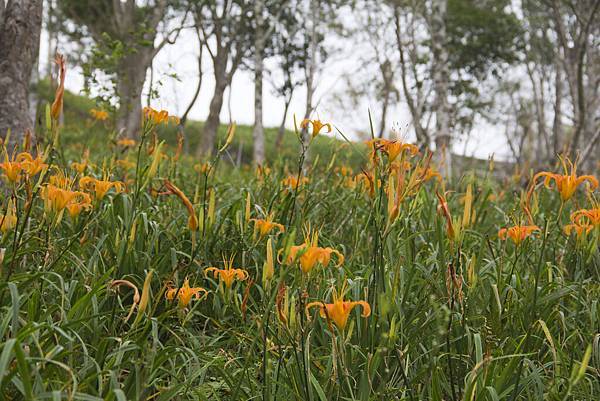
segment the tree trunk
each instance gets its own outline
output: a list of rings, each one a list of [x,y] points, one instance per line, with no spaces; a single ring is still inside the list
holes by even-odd
[[[433,62],[433,83],[436,96],[435,95],[434,109],[436,117],[436,160],[440,173],[446,178],[451,177],[451,145],[450,122],[450,113],[448,99],[449,74],[448,71],[448,54],[445,42],[446,35],[445,22],[447,7],[447,0],[435,0],[432,2],[431,17],[431,31]]]
[[[290,95],[285,101],[284,110],[282,120],[278,130],[275,146],[276,146],[277,151],[281,150],[283,139],[285,132],[285,124],[287,117],[289,106],[291,102],[292,97],[291,94]]]
[[[126,137],[130,138],[134,138],[138,136],[141,127],[142,97],[142,92],[148,66],[152,59],[151,54],[154,49],[148,48],[126,56],[122,60],[119,67],[117,86],[117,93],[119,97],[119,108],[117,112],[116,121],[117,130]]]
[[[26,131],[32,131],[32,122],[30,118],[28,99],[30,77],[38,55],[42,18],[42,0],[9,0],[4,6],[4,0],[0,0],[0,15],[0,135],[4,138],[8,130],[11,129],[11,138],[6,148],[12,149],[23,137]]]
[[[417,87],[417,99],[414,98],[412,93],[413,89],[409,87],[408,80],[408,67],[409,61],[405,60],[404,47],[402,39],[403,35],[401,25],[400,5],[395,5],[394,10],[396,42],[400,58],[400,64],[401,80],[403,93],[411,115],[417,141],[421,148],[429,149],[430,143],[430,139],[426,129],[422,126],[422,110],[418,101],[418,93],[421,89]]]
[[[310,35],[310,40],[308,48],[307,60],[305,62],[305,74],[307,91],[306,95],[305,112],[304,119],[309,119],[312,113],[313,109],[314,83],[316,71],[316,62],[318,41],[317,32],[317,24],[319,16],[315,14],[311,20],[312,21]],[[301,129],[301,136],[304,146],[308,146],[308,130],[306,127]],[[310,10],[317,10],[314,12],[319,14],[319,4],[318,0],[311,0],[310,5]],[[307,159],[308,157],[308,151],[307,153]]]
[[[563,89],[562,74],[561,67],[557,61],[555,64],[555,92],[554,115],[552,131],[553,133],[553,154],[550,156],[555,157],[559,152],[562,136],[562,105]]]
[[[197,157],[204,157],[212,155],[214,150],[217,132],[220,124],[220,114],[224,99],[224,93],[228,85],[224,76],[218,76],[218,69],[215,68],[215,73],[216,83],[212,99],[209,108],[209,114],[203,128],[203,133],[197,151]]]
[[[388,109],[390,92],[389,91],[387,87],[384,94],[384,95],[380,125],[379,131],[378,138],[383,138],[383,137],[385,133],[386,126],[387,112]]]
[[[264,35],[262,27],[263,23],[263,16],[262,1],[255,0],[254,9],[256,21],[255,44],[254,60],[255,74],[255,81],[254,114],[255,120],[253,130],[253,161],[255,165],[263,165],[265,157],[265,140],[263,122],[263,78],[264,62],[263,58],[264,48]]]
[[[38,46],[36,47],[35,52],[36,56],[33,64],[32,71],[30,78],[30,88],[33,88],[29,92],[28,98],[29,106],[29,112],[30,118],[33,123],[34,129],[36,125],[36,118],[38,113],[39,98],[37,88],[39,81],[40,76],[39,73],[39,48],[40,40],[37,41]],[[64,117],[64,113],[61,113],[60,117]]]
[[[381,138],[385,135],[386,123],[388,108],[389,106],[391,93],[393,89],[393,71],[390,60],[385,59],[387,60],[380,65],[380,70],[383,83],[383,92],[382,111],[379,131],[378,133],[378,137]]]
[[[196,89],[192,98],[185,111],[181,117],[178,126],[178,131],[184,138],[184,152],[189,155],[189,139],[185,135],[184,129],[187,122],[188,116],[196,102],[199,96],[201,90],[203,79],[202,61],[204,48],[201,43],[198,58],[198,83]]]

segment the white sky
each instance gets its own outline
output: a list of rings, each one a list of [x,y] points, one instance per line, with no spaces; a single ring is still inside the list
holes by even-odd
[[[175,114],[180,115],[184,112],[196,88],[197,82],[197,65],[198,43],[195,34],[191,31],[183,31],[175,44],[165,46],[154,60],[154,71],[155,87],[160,97],[151,101],[154,108],[166,109]],[[334,94],[343,93],[344,80],[340,77],[345,73],[352,72],[359,62],[360,46],[349,44],[343,55],[325,66],[319,78],[315,98],[318,103],[315,115],[334,124],[351,139],[358,139],[369,130],[368,112],[372,110],[375,125],[379,126],[379,103],[367,98],[361,99],[359,106],[351,110],[342,109],[334,100]],[[227,89],[221,115],[222,122],[229,122],[228,101],[231,105],[232,119],[238,123],[251,125],[254,121],[254,95],[253,72],[240,70],[234,76],[231,92]],[[470,141],[455,140],[454,149],[456,153],[485,158],[494,152],[496,159],[507,159],[509,152],[505,139],[499,128],[480,123],[475,127]],[[204,73],[200,95],[190,114],[189,119],[204,120],[207,116],[215,82],[212,73],[212,66],[207,52],[205,52]],[[279,126],[283,113],[283,100],[273,94],[273,89],[267,77],[264,82],[264,124],[268,127]],[[389,110],[387,121],[388,130],[392,127],[398,127],[402,134],[410,140],[412,134],[406,132],[411,120],[409,113],[402,101]],[[295,91],[285,125],[289,128],[293,127],[293,113],[300,119],[304,114],[306,88],[300,87]],[[83,77],[80,67],[68,71],[66,85],[68,90],[79,93],[83,87]],[[48,57],[48,44],[47,35],[43,31],[40,49],[40,68],[45,68],[44,64]],[[271,64],[267,61],[266,66],[266,76]],[[59,45],[59,51],[63,51],[68,56],[68,52]],[[170,78],[174,72],[179,79]]]

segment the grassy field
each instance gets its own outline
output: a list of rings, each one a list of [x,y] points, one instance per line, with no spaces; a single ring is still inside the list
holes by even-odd
[[[52,114],[43,119],[40,150],[23,148],[0,164],[4,178],[1,229],[0,397],[4,399],[153,400],[490,400],[600,400],[599,256],[600,213],[594,176],[578,180],[550,174],[536,176],[529,188],[494,180],[491,169],[480,175],[466,173],[449,183],[438,178],[428,156],[397,142],[374,142],[368,146],[343,143],[319,135],[309,144],[310,164],[305,158],[294,132],[287,133],[283,151],[263,169],[231,166],[230,157],[241,146],[248,155],[250,128],[239,126],[229,145],[225,126],[220,142],[224,149],[210,160],[196,160],[179,152],[173,127],[145,118],[143,136],[132,144],[111,135],[111,120],[97,121],[88,116],[93,103],[67,93],[63,128]],[[187,132],[198,132],[199,124],[191,123]],[[552,173],[565,174],[561,162]],[[274,132],[267,131],[270,148]]]

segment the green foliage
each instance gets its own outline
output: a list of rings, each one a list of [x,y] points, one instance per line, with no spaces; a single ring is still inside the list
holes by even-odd
[[[523,35],[521,23],[515,14],[506,11],[510,1],[498,1],[450,0],[448,4],[447,33],[450,61],[455,69],[462,70],[479,78],[484,77],[490,70],[493,75],[499,74],[502,65],[510,64],[517,61]]]

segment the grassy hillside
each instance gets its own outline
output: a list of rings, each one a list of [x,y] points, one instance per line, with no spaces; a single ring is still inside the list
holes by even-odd
[[[104,147],[109,139],[114,139],[116,133],[109,128],[114,126],[113,121],[99,122],[93,120],[90,115],[90,109],[97,107],[94,101],[82,95],[77,95],[67,91],[64,98],[64,119],[65,123],[61,135],[66,144],[73,143],[80,143],[91,149]],[[357,165],[361,160],[360,155],[349,150],[348,144],[344,141],[325,136],[318,136],[311,146],[311,154],[313,159],[318,156],[321,161],[329,162],[335,152],[339,163],[349,163]],[[286,130],[281,149],[277,150],[275,144],[278,128],[265,128],[267,163],[272,165],[276,162],[297,162],[299,147],[297,137],[292,131]],[[228,156],[225,160],[237,162],[240,153],[242,164],[249,164],[252,160],[252,126],[244,125],[238,125],[232,146],[228,150]],[[185,128],[185,143],[184,148],[189,154],[193,155],[202,134],[203,122],[189,120]],[[160,139],[165,141],[170,146],[176,146],[177,140],[176,126],[158,128]],[[38,88],[38,93],[45,102],[51,102],[54,95],[47,81],[41,81]],[[222,142],[227,132],[227,126],[222,124],[219,129],[217,143]],[[362,148],[362,144],[356,144],[357,148]]]

